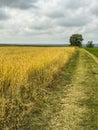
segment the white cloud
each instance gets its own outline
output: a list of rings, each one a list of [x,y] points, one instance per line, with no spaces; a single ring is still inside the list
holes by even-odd
[[[74,33],[82,33],[85,38],[85,41],[90,39],[91,38],[97,42],[98,28],[98,8],[97,10],[98,1],[96,0],[81,0],[83,1],[75,0],[25,0],[17,0],[17,2],[14,0],[0,0],[0,32],[1,36],[0,38],[0,42],[16,42],[21,43],[19,42],[36,43],[55,43],[60,42],[58,43],[63,43],[69,40],[70,35]]]

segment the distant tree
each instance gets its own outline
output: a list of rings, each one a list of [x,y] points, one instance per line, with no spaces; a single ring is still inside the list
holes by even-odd
[[[93,41],[88,41],[88,44],[87,42],[86,47],[93,48],[94,46]]]
[[[77,46],[81,47],[82,45],[82,43],[83,39],[81,34],[73,34],[70,38],[70,45],[73,46]]]

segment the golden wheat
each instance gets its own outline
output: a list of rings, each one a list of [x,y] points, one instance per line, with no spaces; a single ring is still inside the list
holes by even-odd
[[[0,122],[3,122],[0,124],[0,128],[4,129],[4,130],[9,128],[10,129],[18,128],[22,125],[20,123],[23,118],[23,116],[31,110],[30,108],[34,109],[33,110],[37,109],[35,104],[34,104],[33,100],[43,100],[43,95],[41,95],[41,91],[45,89],[53,79],[53,76],[58,73],[59,69],[64,66],[64,64],[68,63],[70,59],[75,51],[75,48],[65,47],[58,48],[56,47],[51,48],[47,47],[48,48],[42,47],[0,47],[0,105],[1,103],[0,110]],[[22,110],[19,109],[21,108]]]

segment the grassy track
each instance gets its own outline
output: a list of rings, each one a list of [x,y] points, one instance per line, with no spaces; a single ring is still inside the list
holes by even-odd
[[[83,119],[82,117],[82,123],[81,121],[80,126],[82,126],[81,130],[98,130],[98,59],[96,57],[89,53],[83,50],[81,54],[81,60],[82,70],[84,74],[83,73],[83,78],[84,79],[80,78],[81,79],[80,86],[83,87],[84,91],[84,98],[82,97],[83,99],[80,98],[79,105],[80,103],[80,106],[85,108],[84,115]]]
[[[49,87],[48,93],[50,93],[50,97],[48,94],[48,97],[44,103],[44,110],[42,107],[42,110],[38,115],[36,120],[40,122],[35,122],[33,128],[35,130],[98,130],[98,59],[88,52],[82,49],[80,49],[77,53],[73,58],[73,59],[67,67],[67,69],[63,68],[62,69],[57,78],[56,76],[54,81]]]

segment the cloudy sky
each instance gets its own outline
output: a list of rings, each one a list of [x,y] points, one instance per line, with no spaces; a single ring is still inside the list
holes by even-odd
[[[72,34],[77,33],[83,34],[84,42],[85,44],[88,40],[92,40],[95,42],[93,43],[98,43],[98,0],[47,0],[0,0],[0,43],[51,43],[67,43],[69,42],[69,38]]]

